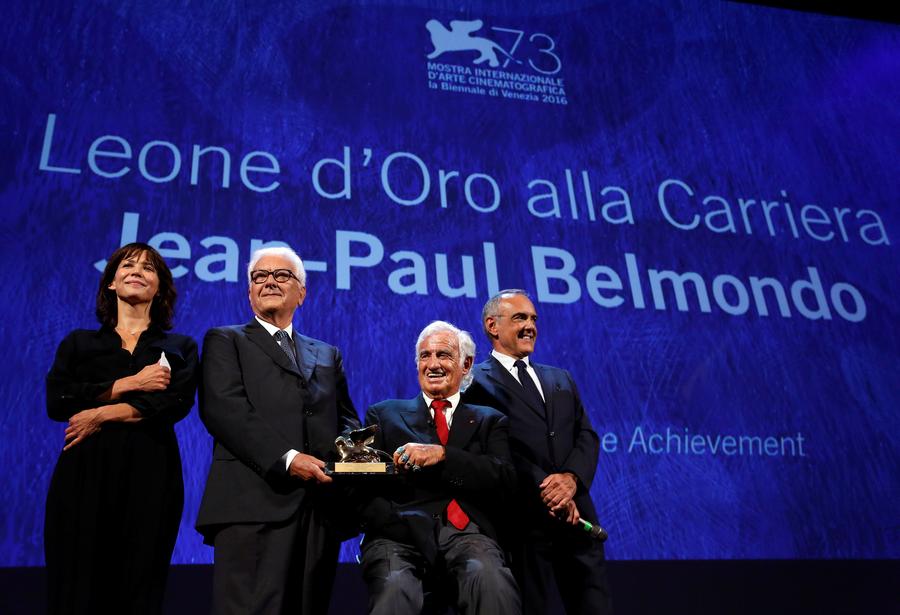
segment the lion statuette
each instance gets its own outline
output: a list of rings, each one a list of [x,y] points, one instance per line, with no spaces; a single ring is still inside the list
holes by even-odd
[[[369,446],[374,440],[379,429],[378,425],[372,425],[363,429],[352,431],[345,436],[339,436],[335,441],[335,447],[340,456],[340,462],[355,463],[378,463],[392,460],[391,456],[384,452]]]

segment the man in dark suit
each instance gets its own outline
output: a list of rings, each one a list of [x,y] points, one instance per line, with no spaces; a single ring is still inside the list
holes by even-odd
[[[510,544],[512,569],[521,588],[524,612],[539,614],[555,612],[553,595],[557,588],[567,613],[593,615],[610,613],[610,604],[603,545],[579,529],[579,517],[596,522],[597,516],[589,493],[599,455],[599,439],[591,425],[571,375],[565,370],[530,362],[537,334],[537,312],[524,290],[503,290],[488,301],[482,313],[484,329],[493,346],[492,357],[473,368],[474,381],[464,394],[464,402],[487,405],[498,409],[509,418],[511,450],[518,478],[518,487],[511,516]]]
[[[326,614],[340,542],[326,509],[332,479],[322,470],[337,434],[358,426],[358,418],[349,395],[340,353],[335,347],[294,332],[291,318],[306,296],[305,272],[298,256],[288,248],[265,248],[255,252],[248,267],[249,297],[255,318],[245,325],[210,329],[203,344],[200,416],[215,440],[211,466],[196,525],[207,543],[215,547],[213,610],[214,614]]]
[[[376,615],[419,614],[424,602],[423,579],[448,591],[460,613],[520,613],[518,590],[496,541],[495,504],[510,492],[515,480],[508,444],[507,419],[496,410],[460,402],[460,390],[467,384],[476,349],[470,335],[449,324],[438,320],[422,330],[416,345],[420,394],[409,400],[387,400],[369,408],[365,423],[381,426],[373,446],[392,453],[399,476],[382,478],[366,499],[362,514],[366,536],[362,544],[363,573],[370,590],[369,612]]]

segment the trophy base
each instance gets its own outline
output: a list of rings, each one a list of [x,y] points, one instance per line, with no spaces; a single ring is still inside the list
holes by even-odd
[[[352,476],[367,475],[394,475],[394,468],[392,463],[382,462],[334,462],[326,464],[326,469],[327,473]]]

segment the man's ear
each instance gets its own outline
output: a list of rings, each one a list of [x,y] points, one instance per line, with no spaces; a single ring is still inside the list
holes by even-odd
[[[496,328],[497,330],[497,319],[492,316],[488,316],[484,322],[484,327],[486,331],[491,338],[497,337]]]
[[[474,362],[474,358],[471,356],[467,356],[464,361],[463,364],[463,369],[464,373],[468,372],[471,368]]]

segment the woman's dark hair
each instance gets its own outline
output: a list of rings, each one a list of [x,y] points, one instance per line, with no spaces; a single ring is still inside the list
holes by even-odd
[[[170,270],[156,249],[145,243],[135,242],[121,247],[112,254],[107,263],[100,281],[96,302],[96,316],[101,324],[112,327],[117,326],[117,298],[115,292],[108,288],[112,282],[119,265],[125,258],[138,257],[145,252],[148,259],[155,269],[159,280],[158,291],[152,302],[150,310],[150,319],[152,324],[166,330],[171,329],[175,303],[177,295]]]

